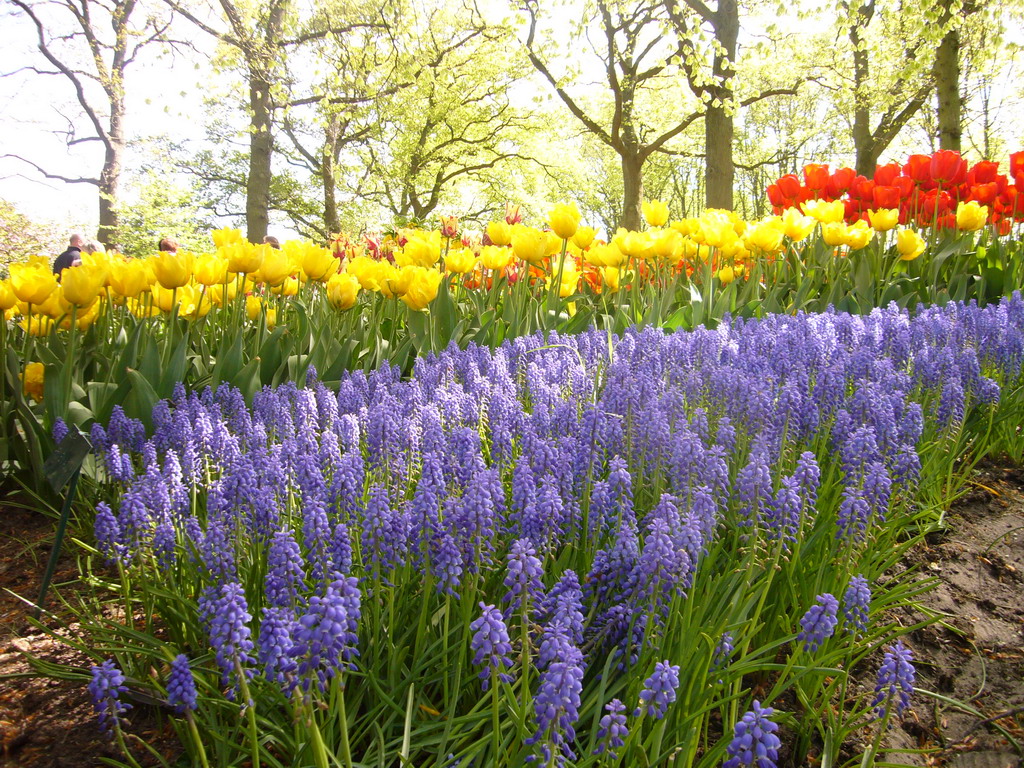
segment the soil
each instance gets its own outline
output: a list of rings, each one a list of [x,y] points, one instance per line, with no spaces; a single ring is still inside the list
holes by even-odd
[[[938,612],[942,620],[910,634],[906,641],[914,653],[918,675],[916,687],[945,698],[917,693],[911,712],[888,734],[885,760],[898,764],[960,768],[1022,768],[1024,741],[1024,468],[991,467],[980,470],[972,483],[972,490],[952,507],[944,532],[932,535],[912,552],[904,566],[915,570],[915,578],[939,577],[939,585],[920,599],[920,611],[903,617],[908,624],[919,621],[923,612]],[[0,511],[0,768],[84,768],[102,764],[103,758],[118,758],[116,750],[98,734],[89,697],[84,684],[35,676],[23,655],[29,653],[46,661],[88,668],[93,663],[28,622],[29,606],[11,593],[35,600],[55,529],[52,519],[21,508],[5,508]],[[172,765],[181,753],[173,734],[156,713],[139,706],[129,714],[126,732],[152,745]],[[54,581],[57,589],[72,590],[78,573],[73,557],[62,555]],[[135,740],[134,756],[144,767],[156,763]],[[873,680],[863,679],[860,687],[871,688]]]

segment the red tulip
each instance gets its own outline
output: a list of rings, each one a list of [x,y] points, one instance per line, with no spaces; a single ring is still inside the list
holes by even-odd
[[[1024,172],[1024,150],[1009,154],[1009,176],[1016,176]]]
[[[996,226],[996,230],[999,236],[1005,236],[1009,235],[1012,227],[1012,220],[1008,218],[1000,218],[995,221]]]
[[[970,191],[969,198],[978,202],[984,205],[989,205],[994,202],[999,193],[999,185],[993,181],[992,182],[976,184],[970,187]]]
[[[826,187],[826,195],[832,199],[837,199],[841,197],[848,191],[856,176],[855,170],[851,168],[842,168],[836,170],[829,178]]]
[[[809,164],[803,168],[803,174],[806,187],[810,190],[816,193],[820,193],[824,191],[828,182],[829,176],[829,165]]]
[[[952,150],[938,150],[932,156],[930,165],[932,179],[937,183],[944,186],[949,186],[959,184],[966,178],[967,166],[960,153]]]
[[[793,200],[799,200],[801,197],[801,188],[799,180],[795,174],[787,174],[778,179],[777,184],[783,195],[787,198]]]
[[[900,175],[894,179],[894,184],[899,190],[900,198],[903,200],[910,198],[914,190],[914,180],[908,176]]]
[[[875,186],[875,182],[862,176],[857,176],[850,187],[849,194],[851,198],[855,198],[862,201],[873,201],[873,191]]]
[[[876,209],[881,208],[890,209],[899,207],[900,201],[900,188],[895,186],[879,186],[876,181],[873,191],[873,202]]]
[[[991,161],[980,161],[974,165],[969,172],[967,178],[967,183],[972,185],[979,184],[985,184],[995,182],[997,178],[999,163]]]
[[[924,155],[919,155],[915,154],[909,156],[907,164],[905,164],[903,170],[905,175],[911,178],[918,186],[927,186],[932,183],[931,166],[931,157]]]
[[[897,163],[892,163],[885,165],[877,165],[875,171],[874,180],[877,185],[884,186],[892,186],[896,177],[900,175],[902,171],[901,166]]]
[[[787,207],[787,201],[781,190],[777,184],[770,184],[766,190],[769,200],[775,209],[783,209]],[[778,210],[776,215],[779,214]]]

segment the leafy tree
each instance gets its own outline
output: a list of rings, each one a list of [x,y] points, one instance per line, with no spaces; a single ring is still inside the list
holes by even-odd
[[[64,243],[68,235],[54,223],[35,220],[21,212],[9,201],[0,198],[0,271],[5,271],[4,265],[15,261],[19,261],[31,255],[42,255],[55,254],[64,249]]]
[[[194,251],[205,251],[211,247],[209,233],[214,227],[213,222],[204,216],[195,201],[195,190],[161,170],[151,168],[143,171],[130,185],[127,192],[135,192],[135,200],[126,199],[121,208],[120,227],[117,234],[117,245],[124,255],[143,257],[155,252],[160,239],[166,237],[174,238],[182,248]]]
[[[44,66],[28,65],[21,70],[44,76],[62,78],[71,89],[82,117],[69,118],[65,136],[68,147],[89,142],[100,142],[105,153],[99,176],[76,176],[57,173],[31,159],[9,154],[32,167],[46,178],[75,184],[84,183],[96,186],[99,194],[99,240],[109,246],[118,227],[118,210],[126,135],[126,74],[146,47],[154,43],[172,42],[168,36],[170,21],[167,14],[156,14],[135,0],[62,0],[58,2],[31,2],[27,0],[6,0],[30,21],[35,30],[38,50],[45,62]]]

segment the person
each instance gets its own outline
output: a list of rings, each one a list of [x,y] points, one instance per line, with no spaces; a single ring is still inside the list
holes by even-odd
[[[173,238],[162,238],[158,243],[158,251],[176,254],[179,248],[179,244]]]
[[[97,253],[105,253],[105,248],[99,241],[93,240],[85,244],[83,251],[90,254]]]
[[[69,237],[69,247],[57,257],[53,265],[53,272],[59,277],[63,270],[81,264],[81,254],[85,241],[81,234],[75,233]]]
[[[279,239],[273,236],[267,235],[264,239],[264,244],[268,244],[274,249],[281,249],[281,245]]]

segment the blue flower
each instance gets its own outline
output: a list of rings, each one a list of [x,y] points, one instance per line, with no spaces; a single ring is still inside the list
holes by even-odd
[[[474,634],[470,645],[475,655],[473,663],[484,667],[479,676],[484,691],[488,690],[490,683],[492,670],[498,670],[497,677],[504,682],[509,683],[513,681],[512,676],[502,671],[514,666],[510,656],[512,648],[506,625],[499,610],[493,605],[487,605],[481,602],[482,615],[471,623],[470,629]]]
[[[769,707],[762,708],[759,702],[755,700],[751,709],[735,725],[734,737],[727,748],[729,759],[723,763],[723,768],[739,768],[743,766],[756,766],[756,768],[775,768],[781,741],[775,734],[779,726],[769,719],[775,710]]]
[[[617,699],[612,699],[604,708],[608,712],[601,718],[597,735],[598,744],[593,753],[599,755],[607,752],[612,760],[617,759],[618,755],[615,750],[625,745],[625,737],[629,734],[625,712],[625,705]]]
[[[813,653],[833,634],[837,623],[838,602],[835,597],[827,593],[816,596],[817,603],[806,611],[800,622],[802,630],[798,635],[797,640],[803,642],[805,651]]]
[[[656,663],[654,672],[644,682],[644,687],[640,694],[640,705],[634,712],[635,717],[645,714],[649,715],[656,719],[662,719],[667,712],[668,705],[676,700],[676,690],[679,684],[679,665],[671,665],[667,660]]]
[[[91,696],[101,732],[110,736],[119,724],[119,717],[132,707],[121,701],[119,696],[128,689],[124,684],[125,678],[113,661],[108,659],[99,666],[91,667],[92,678],[88,686],[88,690]]]
[[[866,631],[871,597],[871,591],[867,579],[860,575],[852,577],[843,598],[843,612],[847,622],[851,625],[851,631]]]
[[[878,672],[874,698],[872,705],[878,718],[881,719],[887,716],[895,699],[896,705],[896,715],[899,716],[909,708],[914,685],[916,671],[913,662],[913,655],[910,649],[903,645],[902,640],[898,640],[886,652]]]
[[[179,715],[197,709],[197,692],[194,679],[188,659],[184,654],[179,654],[172,662],[167,684],[168,704],[173,707]]]

